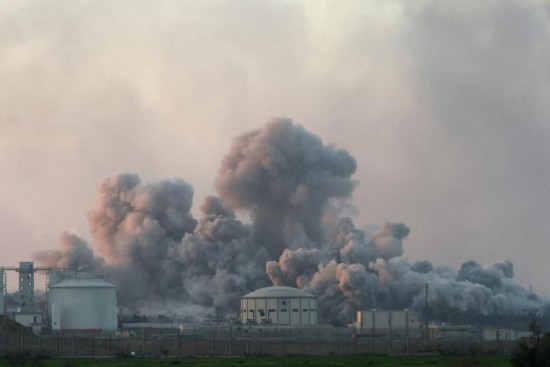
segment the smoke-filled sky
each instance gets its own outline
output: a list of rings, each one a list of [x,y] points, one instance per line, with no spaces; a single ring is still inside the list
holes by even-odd
[[[425,260],[458,268],[471,258],[482,264],[508,259],[514,263],[515,280],[542,293],[548,293],[550,214],[550,5],[543,1],[310,1],[0,1],[0,230],[1,266],[32,258],[31,253],[56,247],[70,240],[59,235],[67,229],[87,241],[107,246],[107,262],[122,255],[106,233],[91,233],[88,223],[98,219],[98,195],[108,189],[103,179],[124,171],[140,176],[124,176],[130,188],[171,178],[157,190],[180,193],[187,206],[187,184],[194,190],[191,212],[201,227],[201,203],[206,196],[236,189],[218,173],[237,137],[262,126],[274,116],[288,116],[324,142],[345,149],[355,161],[356,169],[343,156],[341,169],[353,174],[343,195],[352,194],[350,208],[343,208],[358,228],[367,229],[389,222],[405,223],[411,231],[403,245],[405,257],[412,261]],[[230,204],[244,223],[274,214],[251,197],[239,195]],[[311,224],[294,212],[309,238],[321,241],[314,217]],[[192,229],[185,208],[174,208],[185,214],[173,229],[179,237]],[[276,222],[275,227],[259,226],[260,233],[286,226]],[[323,208],[307,207],[307,212],[320,216]],[[219,210],[204,209],[203,214],[220,215]],[[323,197],[339,196],[331,191]]]

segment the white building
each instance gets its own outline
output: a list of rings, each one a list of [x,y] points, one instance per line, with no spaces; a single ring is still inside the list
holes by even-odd
[[[242,297],[241,302],[241,321],[246,324],[266,324],[289,325],[317,325],[317,299],[311,294],[296,288],[281,286],[273,286],[259,289]]]
[[[71,273],[61,272],[51,272],[50,277],[50,283],[48,297],[48,312],[51,317],[52,329],[56,331],[69,332],[92,332],[113,331],[117,329],[117,318],[116,287],[102,279],[97,278],[88,272],[75,272]]]
[[[419,331],[422,326],[421,312],[416,311],[404,310],[393,311],[372,309],[372,310],[357,311],[356,332],[360,334],[384,335],[394,330],[398,330],[414,333]]]

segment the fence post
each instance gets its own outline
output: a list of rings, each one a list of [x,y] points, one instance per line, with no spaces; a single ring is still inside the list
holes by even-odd
[[[143,327],[142,332],[142,343],[141,350],[142,348],[142,353],[141,353],[143,357],[145,354],[145,330]]]
[[[230,324],[229,329],[229,354],[231,357],[233,353],[232,352],[232,327]]]
[[[371,354],[374,354],[374,334],[371,334],[370,342],[371,340],[370,346],[370,350]]]
[[[195,355],[198,355],[198,346],[199,342],[198,333],[198,326],[199,325],[195,324]]]
[[[321,334],[319,332],[319,327],[317,327],[317,354],[321,354]]]
[[[215,333],[212,333],[211,348],[211,352],[213,356],[215,352]]]
[[[195,334],[195,356],[198,355],[198,345],[199,343],[198,334]]]
[[[177,344],[177,355],[179,358],[180,354],[180,336],[179,329],[178,327],[177,334],[177,338],[176,336]]]
[[[406,354],[409,354],[409,330],[407,326],[406,335]]]
[[[496,341],[497,347],[496,354],[499,355],[500,353],[500,331],[498,328],[496,331]]]
[[[159,337],[158,335],[159,341],[159,355],[162,356],[162,335],[160,333],[160,328],[159,331]]]
[[[24,352],[24,333],[22,329],[21,332],[21,346],[20,344],[21,350],[21,354],[25,353]]]

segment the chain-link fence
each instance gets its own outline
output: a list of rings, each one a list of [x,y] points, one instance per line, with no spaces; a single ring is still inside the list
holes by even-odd
[[[27,330],[19,331],[6,331],[0,333],[0,356],[6,356],[23,354],[51,356],[124,356],[128,355],[143,356],[222,356],[253,355],[289,355],[294,354],[313,355],[366,354],[410,354],[436,352],[442,353],[465,354],[477,353],[486,354],[507,354],[516,346],[517,341],[499,340],[487,341],[462,338],[458,339],[436,340],[396,333],[389,335],[356,335],[354,329],[314,327],[305,328],[283,327],[265,327],[209,326],[189,325],[176,329],[130,329],[109,335],[60,334],[44,335],[36,335]]]

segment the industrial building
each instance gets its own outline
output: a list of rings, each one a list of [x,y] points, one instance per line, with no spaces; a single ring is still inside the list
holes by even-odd
[[[241,300],[241,305],[240,318],[242,323],[247,324],[266,324],[303,326],[310,325],[317,325],[317,300],[315,296],[302,290],[296,288],[281,286],[273,286],[256,290],[243,296]]]
[[[50,276],[50,282],[48,294],[48,312],[51,316],[51,322],[52,330],[64,332],[96,332],[115,331],[117,327],[117,314],[116,287],[102,279],[96,277],[92,274],[87,272],[69,272],[51,271]]]
[[[7,291],[6,276],[6,271],[14,271],[18,273],[18,300],[19,306],[14,316],[15,321],[25,326],[39,330],[42,322],[42,315],[35,310],[34,278],[36,271],[47,270],[42,268],[35,268],[33,262],[20,262],[18,267],[0,267],[0,315],[4,315],[6,313],[5,304],[5,296]]]
[[[0,267],[0,315],[6,315],[5,296],[7,290],[6,279],[6,271],[14,271],[18,273],[19,286],[18,291],[18,306],[16,311],[11,315],[15,321],[24,326],[33,328],[34,332],[39,332],[43,326],[50,327],[53,331],[70,332],[84,331],[89,332],[108,332],[117,330],[117,312],[116,287],[88,272],[65,269],[41,268],[34,267],[33,262],[20,262],[18,267]],[[35,274],[38,270],[46,273],[46,295],[47,299],[46,314],[44,315],[35,308]]]
[[[396,332],[400,332],[408,335],[419,334],[422,326],[421,312],[415,311],[411,311],[407,309],[394,311],[372,309],[372,310],[357,311],[357,320],[355,324],[357,335],[384,336]]]

